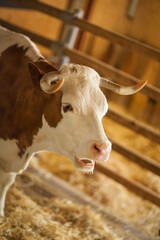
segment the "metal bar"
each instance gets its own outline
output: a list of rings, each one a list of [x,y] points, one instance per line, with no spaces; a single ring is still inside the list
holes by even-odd
[[[97,36],[104,38],[112,42],[116,43],[125,47],[131,50],[133,50],[141,54],[147,55],[147,56],[155,59],[160,62],[160,50],[154,47],[141,42],[137,40],[131,38],[127,36],[116,33],[100,27],[88,22],[85,20],[74,17],[72,13],[67,12],[38,1],[32,0],[11,0],[13,1],[41,12],[54,17],[58,18],[67,23],[69,23],[78,27],[82,30],[90,32],[96,35]]]
[[[74,26],[69,24],[63,23],[58,41],[62,43],[65,47],[66,44],[69,48],[74,48],[74,46],[77,36],[79,29],[78,27]],[[75,1],[70,0],[67,7],[67,11],[72,12],[74,16],[81,18],[82,18],[83,14],[83,11],[81,10],[82,0],[73,0]],[[62,50],[61,52],[57,52],[57,53],[56,57],[58,61],[57,62],[58,67],[59,67],[63,64],[67,63],[71,60],[70,59],[69,57],[64,55]]]
[[[146,200],[148,200],[160,207],[160,195],[147,187],[133,180],[129,179],[126,178],[122,176],[105,166],[105,167],[100,164],[97,164],[95,169],[100,172],[113,179],[117,182],[121,184],[127,188],[131,191],[142,197]]]
[[[127,13],[127,17],[131,19],[133,19],[135,16],[139,1],[140,0],[130,0],[130,1]]]

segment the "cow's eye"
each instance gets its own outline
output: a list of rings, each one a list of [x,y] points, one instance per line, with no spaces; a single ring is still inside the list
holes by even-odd
[[[63,109],[64,113],[71,111],[73,111],[73,109],[71,105],[69,104],[63,104]]]

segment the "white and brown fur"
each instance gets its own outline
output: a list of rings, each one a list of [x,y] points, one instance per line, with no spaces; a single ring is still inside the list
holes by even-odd
[[[13,32],[1,27],[0,30],[0,215],[4,216],[4,207],[6,194],[9,187],[13,182],[17,173],[21,173],[27,166],[31,157],[35,152],[46,151],[56,152],[71,159],[77,168],[83,171],[93,171],[94,164],[92,168],[85,168],[80,165],[80,159],[88,159],[91,161],[108,159],[111,146],[104,132],[101,121],[108,108],[107,102],[99,86],[100,76],[92,69],[87,67],[74,64],[69,64],[63,65],[59,70],[59,77],[64,79],[64,84],[58,91],[52,94],[48,94],[42,91],[40,87],[39,81],[46,73],[57,71],[56,67],[47,61],[42,55],[34,43],[26,36]],[[107,155],[93,147],[96,144],[104,144],[108,150]],[[72,105],[73,111],[64,112],[62,107],[66,104]]]

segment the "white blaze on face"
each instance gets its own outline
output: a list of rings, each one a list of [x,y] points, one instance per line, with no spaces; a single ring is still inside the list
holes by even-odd
[[[87,172],[93,171],[96,160],[100,160],[104,161],[108,159],[111,148],[111,145],[106,136],[104,132],[103,127],[101,122],[102,118],[106,113],[108,109],[108,105],[105,97],[99,87],[100,76],[92,69],[84,66],[70,64],[66,64],[61,66],[60,73],[61,71],[60,78],[64,79],[64,83],[62,89],[63,93],[62,102],[62,113],[63,117],[62,119],[54,131],[56,138],[55,147],[57,152],[70,158],[73,162],[76,167],[81,170]]]

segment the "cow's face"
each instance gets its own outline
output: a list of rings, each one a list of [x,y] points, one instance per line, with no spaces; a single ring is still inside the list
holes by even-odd
[[[53,135],[53,147],[54,151],[58,153],[66,156],[70,158],[73,162],[76,167],[81,170],[87,172],[92,172],[94,168],[95,161],[103,161],[108,160],[111,149],[111,144],[107,138],[104,132],[102,124],[102,118],[106,113],[108,109],[108,105],[105,97],[99,87],[100,77],[93,69],[84,66],[69,64],[67,64],[62,66],[60,70],[59,79],[63,79],[64,81],[63,85],[59,91],[62,91],[61,106],[61,119],[55,128],[51,128],[49,135]]]
[[[66,64],[61,67],[59,71],[55,71],[55,68],[51,67],[52,70],[46,73],[39,68],[39,66],[46,65],[48,70],[50,68],[49,64],[43,61],[41,65],[38,61],[38,67],[33,64],[29,64],[29,70],[35,87],[43,90],[41,98],[44,100],[44,94],[45,96],[45,107],[43,110],[43,130],[39,131],[39,137],[38,141],[41,140],[45,142],[44,146],[50,150],[65,156],[69,157],[77,168],[85,172],[92,172],[96,161],[103,161],[108,160],[111,149],[111,144],[105,135],[101,121],[108,109],[107,101],[99,87],[102,86],[121,95],[129,95],[135,93],[145,86],[146,80],[129,87],[119,85],[107,79],[102,78],[92,69],[87,67],[74,64]]]

